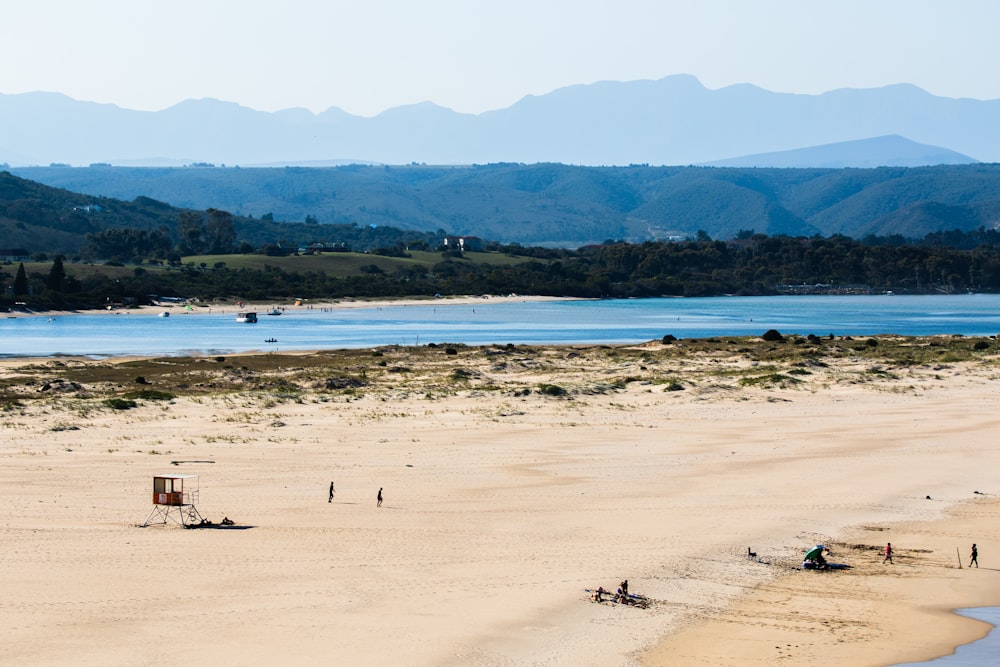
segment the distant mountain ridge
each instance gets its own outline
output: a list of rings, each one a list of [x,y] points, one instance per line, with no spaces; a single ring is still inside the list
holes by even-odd
[[[732,167],[789,168],[872,168],[882,166],[896,166],[915,167],[919,166],[969,164],[977,161],[963,154],[939,147],[916,143],[898,135],[884,136],[786,151],[746,156],[711,162],[705,166]]]
[[[694,76],[678,75],[655,80],[607,82],[565,87],[544,95],[526,97],[507,108],[474,115],[454,112],[429,102],[393,108],[371,118],[351,115],[335,107],[318,114],[300,108],[265,113],[214,99],[189,100],[157,112],[133,111],[109,104],[77,101],[56,93],[0,94],[0,161],[16,166],[58,163],[174,166],[201,162],[234,166],[343,162],[456,165],[506,162],[612,166],[635,164],[670,165],[702,164],[843,143],[839,166],[916,166],[913,160],[937,160],[956,152],[970,161],[1000,162],[1000,102],[937,97],[907,83],[871,89],[841,89],[817,95],[774,93],[746,83],[709,91]],[[855,158],[850,142],[893,135],[933,148],[923,158],[910,151],[901,165],[893,147],[870,144]],[[821,159],[822,153],[799,153],[799,158]],[[790,166],[821,166],[799,163]]]

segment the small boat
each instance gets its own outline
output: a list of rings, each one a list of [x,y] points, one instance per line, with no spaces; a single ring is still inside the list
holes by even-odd
[[[277,316],[282,315],[282,311],[278,309],[275,309],[277,308],[269,310],[266,314],[266,315],[271,316]]]
[[[170,316],[170,313],[167,311],[163,311],[158,314],[159,317],[165,318]]]
[[[276,338],[269,338],[264,340],[267,343],[276,343],[278,342]]]
[[[256,312],[241,312],[237,313],[236,320],[237,323],[255,323],[258,321]]]

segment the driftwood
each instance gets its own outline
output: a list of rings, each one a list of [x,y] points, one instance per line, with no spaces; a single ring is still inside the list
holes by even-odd
[[[584,589],[589,594],[591,602],[618,604],[618,605],[635,607],[644,609],[649,607],[654,602],[649,598],[640,594],[636,594],[632,593],[624,595],[619,595],[602,589],[599,594],[598,589]]]

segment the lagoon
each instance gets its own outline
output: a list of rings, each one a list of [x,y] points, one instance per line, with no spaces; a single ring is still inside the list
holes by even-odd
[[[994,626],[988,635],[981,640],[960,646],[956,650],[953,654],[930,661],[915,663],[902,663],[894,667],[983,667],[1000,665],[1000,635],[996,629],[1000,622],[1000,607],[989,607],[985,608],[956,610],[956,613],[987,622]]]
[[[286,351],[442,343],[463,344],[627,344],[659,339],[668,333],[682,339],[733,335],[752,336],[774,328],[784,334],[855,336],[894,334],[913,336],[942,335],[986,336],[1000,334],[1000,294],[962,294],[956,295],[798,296],[679,298],[622,300],[492,301],[486,297],[471,303],[451,304],[446,300],[399,305],[343,308],[288,308],[279,316],[266,316],[260,308],[258,324],[236,324],[234,310],[190,313],[174,307],[167,318],[117,311],[53,316],[0,315],[0,356],[93,356],[220,354],[250,351]]]

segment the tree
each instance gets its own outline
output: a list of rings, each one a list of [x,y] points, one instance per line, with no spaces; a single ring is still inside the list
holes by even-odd
[[[15,296],[24,295],[28,293],[28,282],[23,263],[20,263],[13,284],[13,292]]]
[[[203,237],[205,233],[204,221],[199,213],[186,211],[179,214],[178,219],[181,252],[185,254],[201,254],[204,250],[205,242]]]
[[[235,223],[232,214],[223,210],[211,208],[207,210],[208,220],[205,229],[205,235],[210,254],[226,254],[232,252],[236,237]]]
[[[66,275],[64,266],[62,256],[57,255],[54,260],[46,281],[46,287],[50,290],[57,292],[62,292]]]

